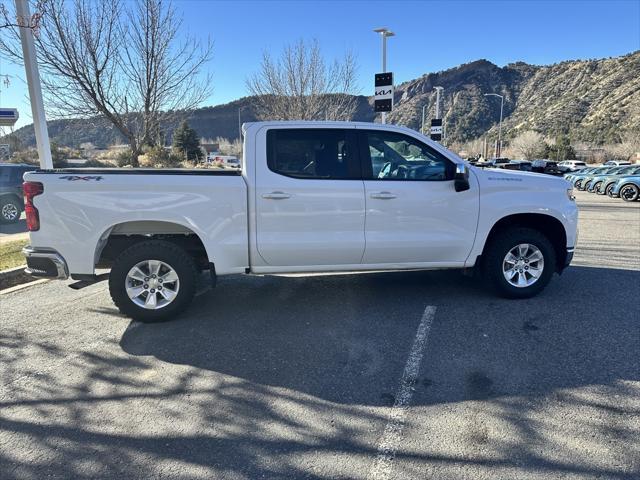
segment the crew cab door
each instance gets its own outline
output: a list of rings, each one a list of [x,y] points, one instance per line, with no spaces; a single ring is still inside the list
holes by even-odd
[[[259,255],[269,266],[319,266],[360,264],[364,250],[364,231],[365,211],[364,188],[360,170],[355,128],[297,128],[270,128],[266,133],[265,148],[258,147],[256,157],[256,244]]]
[[[401,133],[382,130],[358,130],[366,200],[366,226],[365,231],[366,247],[363,264],[406,264],[461,265],[466,259],[474,243],[479,211],[479,192],[475,178],[470,179],[471,187],[468,191],[456,192],[454,186],[455,164],[435,149],[415,138]]]

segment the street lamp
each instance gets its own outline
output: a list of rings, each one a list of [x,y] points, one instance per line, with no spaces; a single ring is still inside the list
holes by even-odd
[[[425,110],[428,105],[429,104],[425,104],[422,108],[422,117],[421,132],[424,136],[425,135],[425,131],[424,126],[425,128]]]
[[[385,73],[387,71],[386,66],[386,45],[387,37],[395,36],[396,34],[386,28],[378,28],[373,30],[375,32],[380,34],[382,38],[382,73]],[[383,124],[386,123],[386,112],[382,112],[381,117],[381,121]]]
[[[444,87],[440,86],[433,86],[434,90],[436,90],[436,111],[435,118],[438,119],[440,118],[440,94]]]
[[[241,112],[244,107],[245,106],[240,106],[238,109],[238,125],[239,141],[242,142],[242,137],[241,116]]]
[[[495,96],[500,98],[501,100],[500,120],[499,125],[499,130],[498,143],[500,155],[501,155],[502,148],[501,139],[501,128],[503,116],[503,112],[504,96],[494,93],[487,93],[489,94],[484,94],[484,96]],[[498,157],[498,149],[496,149],[495,156]]]

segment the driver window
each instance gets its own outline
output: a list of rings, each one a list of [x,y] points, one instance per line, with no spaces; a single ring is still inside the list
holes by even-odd
[[[408,136],[393,132],[369,131],[364,133],[366,140],[366,149],[369,153],[371,168],[371,179],[384,180],[404,180],[435,181],[452,180],[454,164],[432,148]]]

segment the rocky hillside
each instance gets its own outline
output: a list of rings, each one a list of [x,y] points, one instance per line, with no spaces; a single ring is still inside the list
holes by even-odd
[[[391,122],[419,129],[423,106],[427,104],[427,119],[431,118],[435,111],[435,85],[444,87],[441,108],[449,141],[464,141],[474,139],[496,129],[500,111],[500,99],[496,97],[484,97],[485,93],[497,93],[505,96],[503,133],[507,139],[520,131],[533,129],[551,137],[561,132],[570,134],[573,139],[594,143],[617,142],[621,136],[631,133],[640,135],[640,50],[622,57],[596,60],[568,61],[549,66],[534,66],[519,62],[501,68],[486,60],[480,60],[441,72],[427,74],[417,79],[396,86],[396,109],[389,117]],[[255,120],[250,96],[227,104],[195,110],[189,116],[189,121],[202,137],[214,138],[219,136],[234,139],[238,134],[238,108],[243,122]],[[52,139],[61,144],[75,147],[84,142],[90,142],[101,148],[122,141],[118,133],[101,119],[88,120],[58,120],[48,123]],[[372,121],[374,116],[371,106],[372,97],[357,97],[358,105],[355,120]],[[24,145],[36,144],[32,126],[26,126],[16,131],[16,135]],[[170,134],[175,125],[164,125],[165,130]]]

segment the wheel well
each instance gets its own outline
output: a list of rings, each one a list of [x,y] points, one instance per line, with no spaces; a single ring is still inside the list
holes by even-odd
[[[205,270],[210,267],[207,252],[201,239],[195,232],[181,225],[169,222],[147,221],[136,221],[114,225],[108,232],[108,236],[101,239],[96,252],[96,268],[110,268],[117,255],[126,249],[137,243],[150,240],[161,240],[173,243],[187,251],[194,259],[198,268]]]
[[[0,195],[0,201],[7,199],[12,199],[18,202],[22,209],[24,209],[23,200],[23,198],[16,194],[12,193],[10,193],[6,194]]]
[[[550,240],[555,250],[556,254],[557,269],[560,270],[564,267],[567,253],[566,234],[563,224],[557,219],[549,215],[541,214],[523,213],[525,214],[518,214],[510,215],[499,220],[492,228],[485,243],[484,250],[490,244],[494,237],[498,235],[507,228],[518,227],[532,228],[541,232]]]

